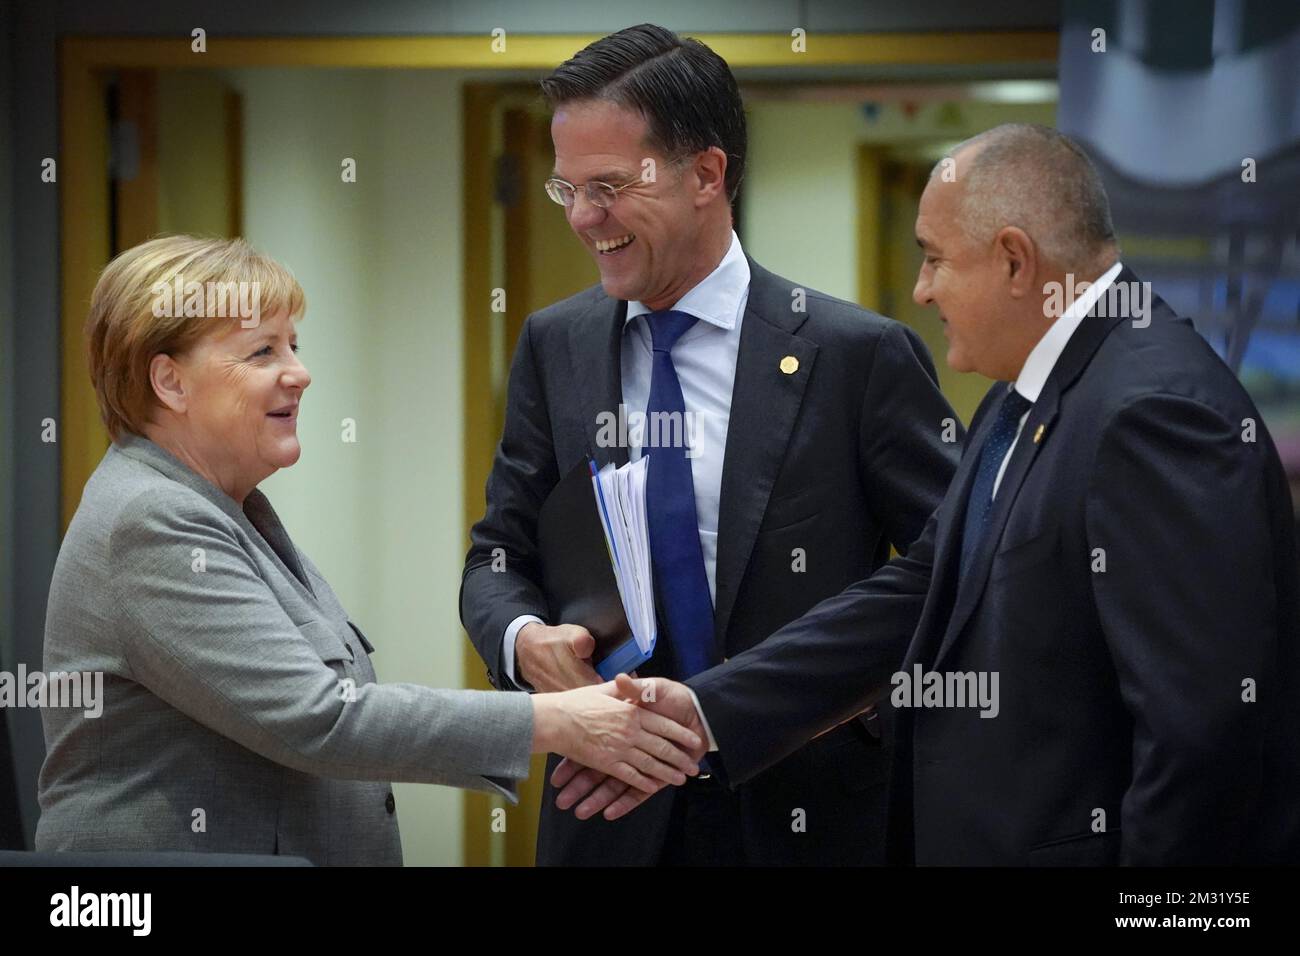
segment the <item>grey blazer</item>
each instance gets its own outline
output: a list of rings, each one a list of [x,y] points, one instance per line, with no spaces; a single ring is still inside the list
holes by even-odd
[[[528,775],[532,730],[531,701],[524,695],[377,683],[368,655],[373,649],[312,563],[294,547],[264,495],[254,490],[241,506],[157,445],[132,435],[111,447],[90,479],[60,550],[49,594],[44,647],[44,671],[103,672],[103,710],[98,718],[68,707],[42,710],[47,754],[39,779],[38,850],[179,850],[301,855],[318,864],[401,864],[401,849],[390,779],[498,791],[514,800],[513,781]]]

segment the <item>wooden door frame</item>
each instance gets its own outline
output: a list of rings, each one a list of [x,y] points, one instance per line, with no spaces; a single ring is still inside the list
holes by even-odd
[[[167,38],[63,37],[59,49],[60,131],[60,315],[61,345],[60,474],[61,529],[66,530],[84,485],[109,443],[90,383],[82,338],[85,313],[97,276],[108,260],[108,181],[109,131],[103,107],[105,73],[114,69],[221,68],[253,66],[511,71],[552,69],[598,36],[594,35],[510,35],[504,51],[494,52],[492,37],[478,36],[208,38],[206,53],[192,53],[189,36]],[[493,199],[490,155],[492,84],[466,82],[462,96],[464,180],[462,344],[464,367],[464,532],[483,512],[482,493],[497,437],[491,427],[492,405],[490,304],[492,240],[488,215]],[[724,57],[734,69],[789,67],[1011,64],[1054,62],[1058,52],[1058,35],[1055,31],[812,34],[804,52],[794,52],[789,34],[698,34],[698,38]],[[492,862],[491,835],[485,826],[467,826],[471,815],[489,805],[487,796],[471,792],[466,796],[465,864],[482,865]],[[483,667],[466,643],[465,686],[482,686]]]

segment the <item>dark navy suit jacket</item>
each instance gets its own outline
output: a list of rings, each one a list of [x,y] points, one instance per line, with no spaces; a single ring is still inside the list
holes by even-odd
[[[720,762],[732,785],[750,779],[824,729],[891,695],[893,672],[999,673],[999,714],[985,719],[976,708],[898,708],[889,836],[891,860],[924,864],[1172,864],[1300,861],[1300,603],[1290,495],[1276,449],[1246,391],[1192,326],[1156,298],[1149,326],[1124,317],[1086,317],[1063,350],[1013,449],[984,537],[964,579],[958,580],[960,540],[976,460],[1005,382],[993,388],[978,411],[953,486],[911,550],[740,656],[690,680],[720,747]],[[1116,281],[1138,281],[1128,269]]]

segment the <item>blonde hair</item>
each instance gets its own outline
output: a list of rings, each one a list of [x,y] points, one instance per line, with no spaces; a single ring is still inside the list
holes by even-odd
[[[173,235],[156,238],[121,253],[104,268],[93,292],[85,329],[90,375],[104,423],[115,441],[124,432],[140,434],[157,402],[150,380],[150,363],[156,354],[181,354],[209,332],[245,316],[226,313],[226,292],[235,287],[254,290],[253,315],[279,315],[300,318],[307,303],[301,286],[286,267],[253,249],[245,240]],[[184,308],[173,290],[208,290],[199,301],[188,295]],[[218,291],[220,308],[214,309],[214,290]],[[200,311],[189,308],[198,301],[204,304]],[[166,297],[176,300],[173,308]]]

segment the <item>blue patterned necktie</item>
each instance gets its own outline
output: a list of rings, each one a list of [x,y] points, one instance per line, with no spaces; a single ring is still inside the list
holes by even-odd
[[[685,402],[671,354],[672,345],[698,320],[682,311],[650,312],[647,318],[653,341],[653,364],[647,411],[647,442],[652,434],[682,436],[681,447],[642,447],[649,460],[646,491],[649,541],[653,570],[661,603],[660,618],[665,623],[676,664],[676,678],[687,679],[713,665],[713,610],[700,540],[691,462],[686,456]],[[674,422],[681,427],[665,426],[653,430],[654,421]],[[662,412],[672,417],[661,419],[653,417]]]
[[[981,450],[975,479],[972,485],[966,511],[962,540],[960,574],[964,577],[974,553],[984,533],[992,506],[995,481],[1003,460],[1016,437],[1020,419],[1034,404],[1010,387],[999,407],[996,419]]]

